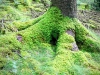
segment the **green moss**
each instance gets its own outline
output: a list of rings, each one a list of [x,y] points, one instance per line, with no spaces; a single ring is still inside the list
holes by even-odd
[[[6,48],[0,47],[0,55],[3,55],[1,56],[6,57],[8,55],[12,55],[11,49],[10,51],[8,48]]]
[[[96,69],[92,69],[90,75],[99,75],[100,73],[100,71],[94,70]]]
[[[9,35],[10,34],[6,35],[2,36],[4,35],[0,36],[0,45],[1,47],[5,47],[10,44],[11,45],[15,48],[16,48],[20,47],[20,43],[17,39],[15,34],[13,34],[9,36]]]
[[[26,10],[25,6],[21,5],[18,5],[17,7],[20,11],[24,11],[24,13],[27,9]]]
[[[70,28],[74,29],[75,28],[71,26],[73,25],[72,22],[69,21],[73,21],[71,19],[67,18],[65,18],[61,15],[59,10],[55,8],[50,9],[44,16],[46,17],[44,18],[43,19],[38,22],[40,23],[38,23],[34,26],[33,26],[27,30],[30,30],[34,35],[33,34],[34,39],[33,39],[34,41],[35,37],[38,37],[39,40],[38,41],[40,40],[46,42],[44,41],[49,42],[50,42],[51,38],[51,34],[53,34],[53,32],[57,32],[54,34],[59,33],[60,34],[67,30],[67,28],[70,29]],[[67,22],[70,23],[72,24],[67,25]],[[64,21],[66,22],[64,22],[63,24],[63,20]],[[68,20],[66,21],[65,20]]]
[[[60,11],[58,8],[52,7],[41,17],[43,18],[38,18],[34,21],[33,19],[32,21],[28,23],[26,22],[20,23],[16,23],[15,27],[17,24],[20,31],[16,33],[8,34],[1,36],[0,37],[0,46],[3,47],[7,47],[7,49],[11,51],[15,50],[19,50],[21,51],[20,55],[21,53],[22,58],[19,58],[19,60],[16,60],[22,62],[23,65],[19,64],[20,68],[18,70],[19,75],[22,74],[31,74],[37,75],[41,74],[46,75],[57,75],[55,74],[62,75],[77,75],[84,74],[88,75],[90,74],[89,72],[90,70],[92,74],[95,74],[95,72],[91,70],[95,68],[99,75],[98,68],[100,68],[96,66],[96,64],[100,65],[99,64],[94,62],[90,54],[80,51],[71,51],[72,49],[72,43],[76,41],[80,49],[84,49],[92,52],[96,50],[96,51],[98,50],[99,52],[99,40],[89,33],[89,31],[83,26],[77,20],[62,16]],[[75,38],[66,32],[67,30],[71,30],[75,31]],[[22,38],[22,42],[18,41],[16,37],[19,33],[20,34]],[[52,49],[52,46],[56,46],[56,49],[55,53]],[[9,53],[8,50],[6,53],[6,51],[2,54]],[[93,47],[91,49],[91,45],[92,43]],[[53,41],[53,39],[55,41],[55,45]],[[26,73],[26,69],[28,72]],[[2,61],[4,61],[3,59]],[[90,61],[91,59],[91,63]]]
[[[89,10],[91,8],[89,4],[85,3],[82,3],[78,5],[78,10]]]
[[[4,70],[0,70],[0,75],[14,75],[14,73],[8,72]]]
[[[62,73],[72,75],[72,74],[77,75],[83,73],[83,74],[87,74],[88,75],[88,70],[85,69],[87,68],[83,66],[88,66],[89,62],[88,61],[82,52],[72,52],[68,50],[64,49],[66,50],[62,50],[62,49],[58,51],[58,53],[53,62],[53,67],[55,68],[55,72],[59,74]],[[77,70],[82,69],[83,69],[81,72]]]
[[[7,13],[6,11],[2,11],[1,13],[0,11],[0,19],[5,18],[3,17],[8,14]]]
[[[9,29],[15,30],[14,29],[15,27],[18,31],[23,30],[35,24],[40,21],[43,17],[44,16],[41,16],[35,19],[30,20],[23,22],[17,21],[13,22],[13,25],[9,25]]]
[[[92,34],[94,33],[90,33],[83,25],[82,27],[82,23],[81,25],[77,20],[78,24],[77,22],[75,26],[76,26],[75,30],[76,28],[75,32],[76,30],[76,34],[75,38],[77,43],[81,49],[84,48],[84,50],[90,51],[91,52],[95,52],[93,51],[97,52],[100,51],[100,46],[99,46],[100,44],[100,40],[96,37]]]
[[[4,56],[3,58],[0,54],[0,69],[3,69],[7,61],[7,60]]]

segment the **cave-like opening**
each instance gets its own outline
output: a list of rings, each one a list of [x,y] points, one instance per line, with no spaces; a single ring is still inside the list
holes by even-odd
[[[59,36],[59,31],[57,30],[55,30],[51,32],[51,36],[50,43],[52,46],[54,52],[56,52],[57,44],[57,43]]]

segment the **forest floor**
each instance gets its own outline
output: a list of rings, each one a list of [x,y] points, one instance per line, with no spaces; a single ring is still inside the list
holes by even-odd
[[[100,11],[88,10],[79,10],[77,14],[78,19],[79,19],[86,28],[91,29],[95,32],[100,35]]]
[[[38,47],[34,45],[30,42],[29,41],[31,40],[26,38],[28,38],[28,36],[25,36],[29,33],[31,28],[34,24],[33,23],[37,23],[37,21],[32,23],[32,26],[30,22],[30,20],[36,19],[36,18],[42,15],[46,12],[46,10],[43,6],[43,4],[34,4],[33,7],[29,7],[31,8],[27,10],[29,11],[25,11],[28,9],[21,6],[20,6],[16,9],[12,8],[14,7],[9,7],[5,9],[10,12],[11,13],[7,13],[7,14],[9,18],[6,17],[4,20],[2,17],[0,17],[1,19],[0,24],[1,22],[1,26],[4,24],[5,28],[7,28],[6,25],[10,25],[16,23],[15,26],[21,25],[24,26],[28,24],[29,22],[29,26],[28,27],[26,26],[26,32],[24,32],[23,31],[25,31],[25,28],[19,29],[18,31],[22,33],[23,32],[23,33],[25,37],[24,37],[25,42],[23,43],[22,41],[19,45],[19,43],[17,39],[18,45],[18,47],[21,46],[22,50],[21,51],[19,47],[17,51],[17,42],[15,45],[16,40],[14,43],[14,44],[16,48],[14,48],[16,51],[12,50],[15,56],[11,58],[7,56],[5,58],[7,58],[7,62],[5,66],[6,67],[1,67],[0,75],[5,75],[7,71],[8,73],[11,72],[9,75],[13,72],[14,74],[11,75],[68,75],[70,74],[60,73],[57,71],[61,68],[61,72],[64,68],[64,67],[61,67],[61,66],[66,66],[66,64],[64,64],[66,61],[67,65],[72,64],[70,65],[72,66],[67,66],[68,69],[68,72],[72,73],[71,75],[88,75],[84,73],[87,72],[91,69],[94,73],[90,75],[100,75],[100,64],[99,66],[100,60],[100,55],[99,53],[85,52],[80,50],[79,52],[72,52],[70,51],[66,52],[66,50],[63,54],[63,51],[60,55],[58,52],[58,56],[55,57],[55,54],[50,44],[44,44],[43,42],[43,48],[42,45],[40,45]],[[88,30],[91,30],[99,35],[100,35],[100,11],[88,10],[78,10],[78,18],[82,23]],[[13,45],[8,45],[9,43],[12,43],[13,39],[7,38],[9,34],[8,35],[4,34],[4,36],[1,35],[0,38],[4,41],[3,42],[0,40],[1,41],[0,43],[3,44],[4,44],[4,47],[5,47],[5,42],[7,43],[8,43],[6,46],[12,49]],[[0,51],[1,55],[6,55],[7,53],[10,54],[9,50],[4,50],[7,49],[2,47],[0,47],[1,50]],[[2,57],[0,55],[0,62],[4,61],[4,58]],[[10,42],[9,41],[7,42],[5,40],[7,39],[12,41]],[[12,32],[17,32],[15,31],[8,31],[11,32],[12,35]],[[54,73],[54,70],[56,74],[52,74],[50,73]],[[15,35],[14,33],[14,38],[16,38]],[[29,46],[27,44],[25,43],[29,43]],[[53,64],[54,66],[52,67],[51,65]],[[2,39],[2,37],[5,37],[5,38]],[[32,45],[32,49],[30,48],[31,46]],[[0,63],[1,66],[3,64],[1,63]],[[0,10],[0,11],[4,10],[4,9]],[[66,67],[64,71],[65,73]],[[23,45],[20,45],[21,43]],[[11,9],[10,11],[8,10]],[[80,65],[75,65],[78,64]],[[75,74],[73,74],[74,73],[75,71]],[[2,16],[1,14],[0,15],[1,16]],[[14,19],[13,17],[14,15]],[[35,26],[37,26],[36,24]],[[33,32],[32,34],[34,34]],[[65,43],[64,45],[66,45]],[[54,60],[55,58],[55,62]]]

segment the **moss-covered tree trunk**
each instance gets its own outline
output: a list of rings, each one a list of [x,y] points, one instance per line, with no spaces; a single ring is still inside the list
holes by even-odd
[[[52,4],[51,3],[51,7],[56,7],[60,9],[63,16],[66,17],[67,16],[71,18],[76,18],[77,16],[77,11],[76,0],[51,0]],[[75,38],[75,31],[73,29],[69,29],[67,30],[66,28],[66,36],[67,34],[72,36],[72,38]],[[78,50],[78,47],[75,41],[75,40],[69,44],[73,45],[72,46],[72,49],[70,50]],[[69,40],[70,40],[70,39],[69,38]],[[67,41],[66,42],[67,44]]]
[[[54,6],[59,8],[64,16],[68,16],[74,18],[72,17],[76,17],[77,9],[76,4],[76,0],[51,0],[52,4],[51,6]]]
[[[83,50],[83,48],[89,51],[91,50],[94,51],[94,49],[97,49],[97,51],[100,51],[100,49],[95,38],[94,40],[94,36],[91,34],[90,33],[88,30],[77,21],[76,20],[77,24],[76,22],[77,25],[73,24],[73,27],[67,29],[67,27],[65,31],[65,32],[67,36],[71,35],[74,40],[74,41],[70,43],[72,48],[71,50],[78,50],[78,45],[80,49],[82,48]],[[76,18],[77,16],[77,7],[76,0],[51,0],[52,4],[51,3],[51,7],[55,7],[59,8],[63,16],[66,17],[67,16],[71,18]],[[69,43],[67,42],[68,40],[67,40],[66,43]],[[98,43],[100,44],[99,41]],[[68,39],[70,40],[72,39]],[[89,50],[88,48],[89,46]],[[74,20],[73,21],[74,23]]]

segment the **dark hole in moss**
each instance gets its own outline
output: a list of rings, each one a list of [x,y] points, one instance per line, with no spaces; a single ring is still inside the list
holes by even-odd
[[[8,53],[8,55],[11,55],[11,53]]]
[[[52,45],[56,45],[57,41],[57,39],[55,37],[51,36],[52,37],[50,41],[50,42]]]
[[[0,70],[3,70],[4,67],[0,67]]]
[[[52,31],[51,36],[50,44],[54,46],[56,46],[58,38],[59,38],[59,31],[57,29],[56,31]]]

